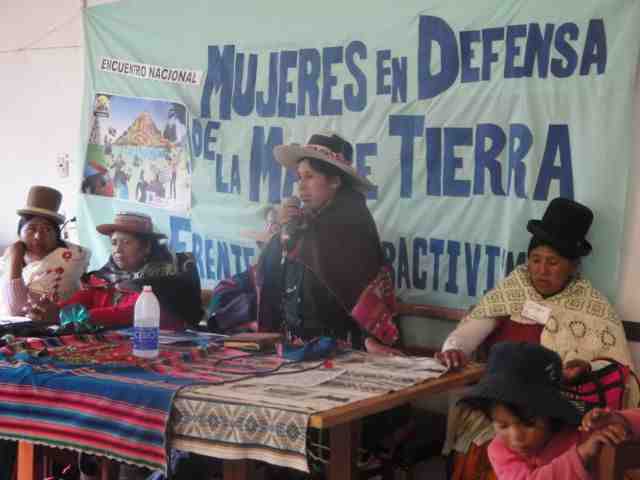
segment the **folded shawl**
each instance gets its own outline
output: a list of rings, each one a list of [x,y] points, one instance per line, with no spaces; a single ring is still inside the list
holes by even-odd
[[[354,309],[360,303],[359,315],[353,316],[361,327],[387,343],[392,343],[398,338],[397,329],[391,320],[394,313],[393,306],[386,307],[385,302],[394,298],[390,281],[384,282],[387,287],[383,293],[378,285],[389,278],[384,269],[384,257],[375,223],[366,205],[365,197],[360,193],[350,189],[342,189],[331,202],[317,213],[307,213],[294,248],[287,254],[290,260],[299,262],[315,274],[318,279],[331,293],[347,314],[353,315]],[[258,319],[261,330],[279,330],[282,276],[280,239],[276,235],[267,245],[257,265],[256,282],[258,289]]]

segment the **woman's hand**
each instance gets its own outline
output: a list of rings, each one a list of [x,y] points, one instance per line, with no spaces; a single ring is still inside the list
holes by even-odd
[[[29,299],[25,308],[25,315],[35,321],[40,323],[51,324],[57,323],[59,318],[59,308],[56,303],[53,302],[43,295],[43,296],[36,300],[29,298]]]
[[[22,262],[26,253],[26,244],[19,240],[8,246],[5,254],[9,256],[13,260],[18,258]]]
[[[10,261],[10,265],[9,278],[14,279],[21,277],[23,268],[26,262],[25,259],[27,252],[26,244],[19,240],[8,246],[5,253]]]
[[[589,432],[603,428],[613,424],[622,425],[631,437],[632,433],[631,425],[625,417],[618,412],[610,410],[609,408],[594,408],[585,414],[580,425],[579,430],[586,432]]]
[[[617,445],[628,439],[629,435],[626,428],[622,424],[615,423],[595,431],[582,443],[577,447],[577,451],[584,465],[588,466],[595,456],[598,455],[602,447],[606,445]]]
[[[367,352],[375,355],[392,356],[406,356],[403,352],[399,350],[389,346],[383,344],[374,337],[367,337],[364,344]]]
[[[451,369],[457,369],[462,368],[468,364],[469,360],[465,354],[462,350],[455,349],[451,349],[435,353],[435,358],[441,363],[447,367]]]
[[[285,202],[281,206],[278,210],[278,222],[281,226],[293,222],[300,221],[303,214],[303,210],[300,206]]]
[[[8,247],[5,253],[10,261],[9,266],[9,279],[16,279],[21,278],[24,266],[26,262],[27,249],[26,244],[19,239]]]
[[[585,374],[591,372],[591,365],[587,361],[579,359],[575,359],[569,361],[564,364],[563,369],[563,375],[565,382],[570,383],[577,381]]]
[[[603,427],[610,423],[611,423],[612,411],[608,408],[594,408],[583,416],[579,430],[587,432]]]
[[[296,230],[302,223],[302,218],[303,212],[297,202],[292,202],[291,197],[283,202],[279,210],[279,215],[278,215],[280,227],[280,238],[282,246],[288,250],[292,249],[297,240]]]

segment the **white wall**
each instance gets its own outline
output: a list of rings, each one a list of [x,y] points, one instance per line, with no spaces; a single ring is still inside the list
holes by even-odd
[[[81,14],[82,0],[0,0],[0,120],[0,152],[3,168],[0,178],[2,193],[0,204],[0,246],[5,246],[14,239],[17,221],[15,210],[23,206],[29,185],[46,184],[60,189],[64,195],[63,209],[68,216],[73,215],[80,180],[72,176],[64,180],[57,174],[56,161],[59,154],[68,153],[72,162],[80,162],[78,154],[83,76],[83,40]],[[640,187],[630,180],[625,238],[622,252],[621,287],[617,307],[625,320],[640,321],[640,295],[636,290],[640,283],[640,270],[634,260],[640,252]],[[640,141],[636,135],[636,154],[630,179],[635,179],[640,172]],[[635,344],[633,348],[637,366],[640,365],[640,344]],[[89,6],[109,2],[114,0],[89,0]],[[636,94],[635,105],[640,119],[640,96]]]
[[[621,317],[628,321],[640,322],[640,293],[638,289],[640,285],[640,270],[637,257],[640,253],[640,184],[635,181],[640,173],[640,137],[637,133],[640,129],[640,69],[636,76],[636,91],[634,100],[635,112],[634,140],[635,154],[628,180],[627,209],[626,213],[624,243],[622,247],[622,258],[620,272],[620,292],[616,304]],[[640,367],[640,342],[634,342],[631,347],[635,365]]]
[[[78,161],[75,147],[78,143],[83,78],[82,71],[83,66],[81,0],[1,0],[0,5],[0,125],[0,137],[3,171],[0,175],[3,189],[0,205],[0,218],[6,219],[0,227],[0,245],[4,246],[14,239],[17,222],[15,210],[23,206],[29,185],[44,184],[53,186],[64,192],[63,211],[72,214],[76,179],[63,179],[57,174],[56,163],[58,154],[69,153],[72,161]],[[14,51],[27,46],[31,48],[20,51]]]

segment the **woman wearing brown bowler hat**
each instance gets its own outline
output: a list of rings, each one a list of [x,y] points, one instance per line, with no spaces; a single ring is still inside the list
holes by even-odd
[[[34,186],[29,190],[26,206],[17,211],[20,218],[17,231],[19,239],[7,248],[0,262],[0,271],[2,275],[0,294],[0,305],[4,314],[15,315],[23,315],[29,301],[37,301],[44,297],[54,302],[69,298],[80,286],[79,279],[86,270],[89,261],[90,253],[88,249],[63,241],[61,237],[61,226],[66,219],[58,212],[63,197],[58,190],[44,186]]]
[[[628,366],[633,365],[622,324],[613,307],[593,285],[579,274],[580,258],[591,253],[592,247],[585,237],[593,221],[593,212],[587,207],[570,199],[556,198],[549,203],[542,220],[530,220],[526,228],[532,235],[529,245],[527,262],[517,268],[495,288],[487,293],[447,338],[441,352],[436,355],[441,362],[453,368],[462,367],[472,353],[482,344],[485,349],[501,341],[522,341],[540,344],[559,354],[564,364],[564,377],[570,381],[591,370],[598,357],[608,357]],[[469,473],[480,479],[493,478],[486,456],[486,446],[493,436],[491,424],[480,415],[475,415],[463,408],[456,407],[450,414],[450,426],[445,451],[458,451],[453,479],[465,479]],[[637,406],[639,396],[636,382],[629,382],[625,396],[625,406]]]
[[[76,304],[83,305],[88,311],[90,325],[114,328],[130,326],[133,322],[134,307],[143,284],[151,285],[160,303],[161,309],[160,327],[164,329],[181,330],[188,324],[198,321],[201,316],[199,279],[195,273],[195,265],[186,261],[183,254],[172,255],[162,241],[166,236],[155,231],[151,217],[137,212],[122,212],[117,214],[113,223],[97,225],[97,231],[111,239],[111,254],[104,267],[85,275],[83,288],[70,298],[57,304],[42,305],[31,315],[48,322],[56,322],[59,316],[59,309]]]

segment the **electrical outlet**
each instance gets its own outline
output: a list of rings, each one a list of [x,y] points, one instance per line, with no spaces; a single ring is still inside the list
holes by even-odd
[[[56,166],[58,173],[61,178],[67,178],[69,175],[69,153],[60,153],[57,157],[56,162]]]

